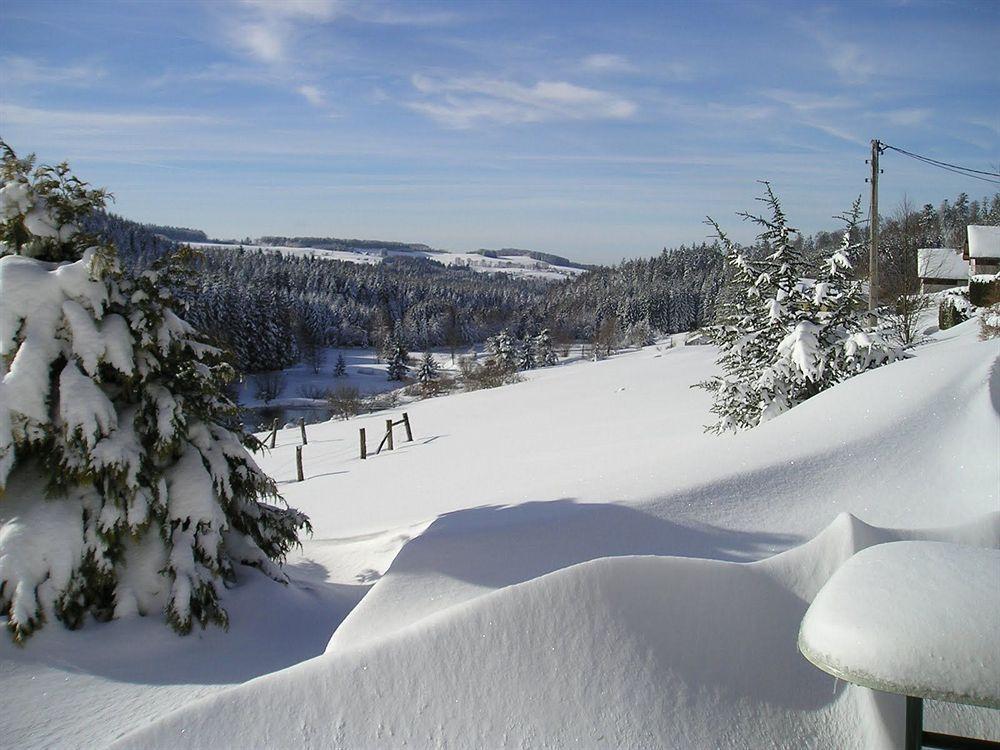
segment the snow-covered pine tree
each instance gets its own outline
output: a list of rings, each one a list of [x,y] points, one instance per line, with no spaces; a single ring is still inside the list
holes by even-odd
[[[534,338],[533,343],[537,359],[538,366],[544,367],[554,365],[558,363],[558,358],[554,350],[549,329],[543,328]]]
[[[534,340],[529,334],[525,333],[522,339],[516,345],[516,353],[517,369],[522,370],[530,370],[536,368],[536,354],[534,348]]]
[[[758,239],[765,253],[761,259],[751,259],[712,222],[726,251],[732,271],[712,335],[720,350],[718,363],[724,374],[698,385],[714,392],[713,412],[720,420],[708,430],[718,432],[752,427],[783,412],[848,377],[897,358],[900,354],[873,332],[865,330],[865,318],[859,283],[849,278],[850,257],[858,248],[851,243],[860,213],[860,197],[843,218],[847,224],[842,245],[827,258],[820,269],[810,269],[795,246],[780,205],[767,182],[764,200],[771,209],[771,219],[742,214],[764,228]]]
[[[435,359],[430,351],[426,351],[423,356],[417,370],[417,379],[421,384],[425,391],[433,391],[440,376],[439,368]]]
[[[388,352],[387,361],[388,365],[387,370],[388,380],[393,381],[402,381],[406,379],[409,369],[409,355],[398,336],[396,336],[387,348]]]
[[[519,366],[515,341],[506,328],[497,335],[488,339],[486,345],[492,360],[499,369],[505,372],[515,372]]]
[[[194,623],[228,624],[219,589],[236,581],[239,564],[255,566],[274,579],[286,581],[279,564],[309,523],[303,514],[282,506],[274,484],[256,465],[248,452],[261,444],[240,430],[236,406],[224,394],[233,372],[219,353],[174,311],[183,308],[168,290],[186,274],[167,262],[131,279],[120,274],[113,250],[78,229],[84,217],[103,205],[105,194],[74,178],[66,165],[33,169],[33,159],[18,159],[3,142],[0,200],[0,607],[12,636],[19,642],[53,618],[74,629],[90,614],[99,620],[162,611],[175,630],[186,634]]]
[[[338,353],[338,357],[333,371],[333,376],[338,378],[343,376],[347,373],[346,367],[346,363],[344,357],[342,353]]]

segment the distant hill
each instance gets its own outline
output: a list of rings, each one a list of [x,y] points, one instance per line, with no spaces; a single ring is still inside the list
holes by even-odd
[[[590,270],[597,266],[573,262],[562,256],[544,252],[514,248],[503,248],[499,250],[481,249],[471,252],[485,257],[494,259],[504,257],[523,256],[555,266],[559,266],[584,270]]]
[[[208,240],[207,234],[203,231],[191,228],[149,224],[143,224],[144,228],[150,233],[161,236],[175,242],[204,242]]]

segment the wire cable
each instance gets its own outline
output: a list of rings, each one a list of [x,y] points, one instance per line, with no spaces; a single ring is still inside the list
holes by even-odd
[[[990,172],[968,168],[930,158],[893,146],[886,144],[882,144],[883,148],[892,150],[930,165],[961,175],[993,184],[1000,184],[1000,173]],[[981,175],[988,175],[989,177],[979,176]]]

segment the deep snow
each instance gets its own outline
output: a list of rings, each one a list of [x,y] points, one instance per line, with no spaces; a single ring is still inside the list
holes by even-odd
[[[293,483],[297,430],[280,431],[276,451],[261,459],[291,504],[310,514],[317,534],[291,562],[292,586],[282,587],[247,572],[247,583],[227,593],[232,632],[206,631],[182,640],[153,620],[126,620],[71,633],[48,627],[23,649],[0,645],[0,732],[16,746],[103,745],[131,730],[127,747],[374,746],[892,747],[901,738],[902,700],[837,683],[797,654],[796,637],[803,614],[823,582],[856,550],[881,542],[922,537],[995,548],[999,546],[1000,341],[978,342],[972,320],[918,348],[918,356],[854,378],[748,433],[726,438],[703,434],[709,397],[689,386],[713,372],[714,347],[649,348],[596,363],[583,362],[530,372],[521,384],[408,405],[416,440],[363,462],[357,458],[357,427],[376,435],[387,414],[310,426],[305,482]],[[1000,738],[997,712],[929,704],[928,725]]]

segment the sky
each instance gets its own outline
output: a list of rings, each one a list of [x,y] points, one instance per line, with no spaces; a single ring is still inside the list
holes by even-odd
[[[834,217],[864,193],[871,138],[941,160],[986,171],[1000,171],[1000,0],[864,2],[567,2],[408,2],[336,0],[103,1],[0,0],[0,136],[19,153],[35,152],[43,163],[68,160],[79,176],[114,193],[113,211],[139,221],[204,229],[211,237],[326,236],[420,242],[449,250],[518,247],[554,252],[585,262],[611,262],[709,238],[708,214],[740,241],[754,236],[736,212],[755,209],[761,179],[771,181],[792,224],[806,232],[837,227]],[[994,193],[996,186],[926,166],[892,151],[882,156],[880,207],[887,214],[905,197],[919,205],[967,192],[974,198]]]

